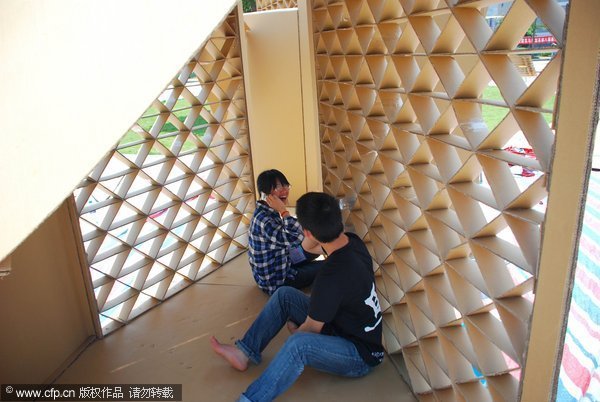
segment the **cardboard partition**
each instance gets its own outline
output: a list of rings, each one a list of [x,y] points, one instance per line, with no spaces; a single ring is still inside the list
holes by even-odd
[[[449,289],[443,289],[444,285],[448,286],[450,284],[446,281],[444,284],[444,274],[424,278],[425,291],[431,309],[433,321],[437,327],[456,324],[455,323],[463,317],[456,307],[456,302]],[[441,287],[444,294],[437,289]]]
[[[404,130],[399,129],[392,125],[392,133],[395,139],[399,149],[403,157],[404,164],[428,163],[431,161],[432,157],[425,138]]]
[[[417,272],[416,260],[410,248],[404,248],[399,250],[394,250],[392,256],[400,283],[401,289],[405,292],[423,290],[422,276]]]
[[[384,348],[388,354],[397,353],[401,351],[402,347],[397,339],[395,334],[396,330],[390,328],[390,325],[393,325],[393,319],[386,319],[386,317],[391,317],[391,314],[384,314],[383,327],[382,326]]]
[[[384,268],[382,271],[382,276],[384,281],[389,303],[393,305],[400,303],[404,296],[404,292],[400,288],[398,284],[388,274]],[[392,270],[393,273],[393,267]]]
[[[455,53],[465,37],[465,34],[462,28],[456,19],[452,14],[448,14],[447,19],[435,44],[432,50],[432,53]]]
[[[474,7],[456,7],[452,10],[454,16],[460,24],[468,38],[478,52],[483,50],[491,37],[493,33],[484,17],[478,9]]]
[[[500,24],[486,45],[485,50],[495,50],[514,49],[536,18],[536,14],[531,9],[525,0],[515,0]]]
[[[421,355],[429,377],[431,384],[434,389],[445,388],[451,386],[451,381],[448,376],[445,362],[442,357],[438,355],[432,356],[436,351],[434,344],[436,338],[423,340],[419,342],[422,353]],[[436,356],[441,359],[437,361]]]
[[[458,325],[454,326],[451,326],[440,328],[438,332],[440,335],[440,339],[442,339],[454,348],[462,356],[467,360],[472,367],[478,368],[477,357],[475,353],[474,346],[469,337],[466,326],[462,325]],[[442,343],[443,346],[445,342]]]
[[[476,355],[478,364],[477,364],[479,371],[483,373],[483,375],[488,376],[492,374],[499,374],[506,373],[516,368],[517,368],[517,363],[505,358],[504,350],[501,349],[492,342],[488,337],[488,336],[497,334],[487,334],[482,332],[465,316],[465,325]]]
[[[406,299],[412,322],[415,329],[415,334],[418,339],[434,335],[437,329],[433,322],[433,319],[430,307],[426,297],[425,292],[411,292],[406,294]]]
[[[481,59],[493,80],[497,85],[503,97],[508,105],[513,105],[526,90],[527,86],[522,78],[520,73],[507,54],[482,54]]]
[[[495,401],[490,394],[490,392],[482,383],[478,381],[479,382],[472,382],[461,384],[457,384],[456,387],[457,393],[463,397],[466,401],[474,400],[472,401],[490,402]]]
[[[515,371],[514,373],[506,374],[487,378],[489,391],[494,400],[502,399],[507,401],[518,400],[519,381],[520,373]]]
[[[444,260],[449,259],[467,257],[470,252],[466,246],[466,239],[453,229],[431,215],[427,214],[425,216],[435,242],[438,255]]]
[[[420,166],[411,166],[411,167],[407,170],[413,184],[419,205],[423,210],[444,208],[449,206],[450,204],[445,188],[440,182],[427,176],[420,171],[418,171],[414,168],[430,168],[430,170],[436,169],[432,165]]]
[[[512,274],[508,261],[495,253],[475,242],[471,242],[470,245],[479,267],[480,272],[486,284],[486,288],[489,289],[489,295],[494,298],[505,297],[507,292],[510,292],[520,284],[524,282],[528,282],[532,275],[526,274],[517,276]]]
[[[549,170],[551,156],[552,154],[552,147],[554,143],[554,135],[547,123],[541,114],[533,112],[521,110],[515,110],[514,113],[516,121],[522,129],[523,133],[535,152],[536,158],[540,163],[542,170],[546,172]]]
[[[441,349],[447,365],[448,375],[454,383],[465,383],[478,379],[474,372],[472,363],[464,356],[457,349],[444,335],[438,336],[438,338]]]
[[[562,52],[558,51],[520,98],[515,102],[516,106],[524,106],[539,109],[540,113],[544,105],[552,96],[556,94],[558,86],[558,82],[562,60]]]
[[[415,393],[420,394],[426,393],[432,390],[429,380],[426,375],[426,371],[420,355],[419,348],[403,348],[403,354],[405,358],[406,365],[411,382],[412,388]]]
[[[416,16],[410,17],[409,15],[409,20],[411,25],[415,31],[423,47],[427,53],[432,53],[437,40],[442,32],[431,16]]]
[[[514,298],[501,299],[496,301],[496,307],[501,320],[506,329],[508,336],[515,351],[517,360],[521,366],[524,364],[525,353],[527,346],[527,340],[529,336],[529,322],[533,308],[532,302],[523,297],[512,297]]]

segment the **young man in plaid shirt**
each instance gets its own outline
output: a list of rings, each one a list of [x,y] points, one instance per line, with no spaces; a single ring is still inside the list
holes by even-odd
[[[249,237],[249,260],[254,278],[260,288],[265,292],[270,295],[283,285],[301,289],[311,284],[322,265],[323,261],[313,261],[321,252],[320,248],[317,243],[304,237],[302,228],[295,217],[291,216],[287,208],[290,185],[286,177],[280,171],[273,169],[262,172],[257,179],[257,188],[260,192],[262,198],[257,203],[250,226]]]

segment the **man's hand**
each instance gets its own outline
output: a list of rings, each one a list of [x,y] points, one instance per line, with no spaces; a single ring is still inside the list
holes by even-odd
[[[307,317],[304,323],[298,327],[296,331],[308,332],[313,333],[320,333],[323,327],[324,323],[319,321],[314,320],[308,316]]]

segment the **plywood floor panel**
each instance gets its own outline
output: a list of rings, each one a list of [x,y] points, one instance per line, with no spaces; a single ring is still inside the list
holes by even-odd
[[[288,336],[286,330],[282,331],[263,353],[263,365],[251,367],[241,374],[230,367],[210,349],[208,338],[213,334],[223,341],[232,342],[244,333],[267,300],[267,296],[258,289],[252,280],[246,256],[242,255],[199,282],[105,338],[94,343],[62,374],[57,383],[67,384],[86,383],[100,383],[143,384],[162,383],[183,384],[183,401],[233,401],[260,374]],[[307,369],[293,387],[277,400],[292,402],[307,401],[363,401],[372,399],[382,401],[406,402],[415,400],[388,359],[369,376],[359,379],[347,379]]]

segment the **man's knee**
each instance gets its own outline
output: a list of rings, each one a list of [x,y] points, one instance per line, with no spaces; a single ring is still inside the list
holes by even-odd
[[[296,289],[292,287],[287,286],[283,286],[281,287],[280,287],[275,291],[271,297],[281,301],[283,301],[287,299],[296,292]]]
[[[311,346],[312,338],[314,338],[314,334],[309,333],[305,332],[296,332],[287,338],[282,349],[298,360],[304,363],[305,359],[306,352]]]

